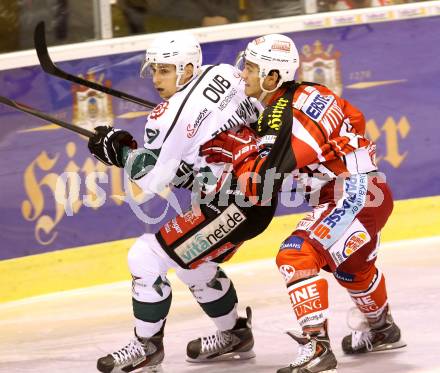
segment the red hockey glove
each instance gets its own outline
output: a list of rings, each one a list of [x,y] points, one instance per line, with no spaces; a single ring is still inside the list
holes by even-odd
[[[206,159],[208,163],[231,163],[234,169],[236,169],[248,158],[253,155],[258,155],[258,148],[255,136],[252,130],[246,127],[244,127],[237,132],[229,131],[222,132],[213,139],[204,144],[201,148],[201,154],[207,157]]]

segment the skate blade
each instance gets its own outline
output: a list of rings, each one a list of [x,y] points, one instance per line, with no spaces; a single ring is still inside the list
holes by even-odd
[[[193,359],[188,357],[186,359],[187,362],[196,363],[206,363],[224,361],[232,361],[245,360],[253,358],[257,355],[255,353],[252,349],[248,351],[236,352],[238,351],[228,353],[212,358],[197,359]]]
[[[382,352],[397,349],[405,347],[407,345],[404,341],[400,340],[401,341],[397,341],[397,342],[380,345],[376,347],[371,351],[373,352]]]
[[[162,373],[164,372],[161,365],[159,364],[160,365],[152,366],[148,366],[140,368],[132,372],[141,373]],[[125,372],[123,371],[121,371],[121,373]]]

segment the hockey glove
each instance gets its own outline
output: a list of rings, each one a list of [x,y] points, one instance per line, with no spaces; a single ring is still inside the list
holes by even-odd
[[[124,146],[126,146],[132,149],[137,149],[137,144],[131,134],[126,131],[107,126],[99,126],[95,128],[95,135],[88,140],[88,147],[91,153],[100,161],[109,166],[114,165],[121,168],[124,167],[123,160],[123,154],[122,150]]]
[[[221,133],[201,147],[201,154],[205,156],[208,163],[232,163],[234,170],[238,169],[243,162],[252,155],[258,155],[258,147],[255,136],[251,129],[244,127],[237,132],[227,131]]]

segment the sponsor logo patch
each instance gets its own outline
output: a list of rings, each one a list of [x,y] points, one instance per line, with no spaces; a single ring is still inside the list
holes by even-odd
[[[347,231],[328,249],[336,267],[340,265],[364,245],[371,240],[370,236],[363,225],[356,218]]]
[[[355,252],[367,242],[369,241],[369,236],[367,232],[365,231],[357,231],[355,232],[354,232],[349,236],[345,242],[344,247],[343,254],[345,258],[349,257],[351,255]]]
[[[272,44],[271,48],[272,50],[276,50],[286,52],[290,52],[291,48],[291,43],[287,41],[276,41]]]
[[[348,282],[353,282],[354,280],[354,275],[352,274],[346,273],[338,270],[333,273],[335,278],[336,278],[341,281]]]
[[[315,229],[313,232],[317,237],[324,240],[325,239],[331,239],[330,230],[330,228],[322,224],[319,224]]]
[[[279,131],[282,123],[281,119],[284,111],[288,103],[290,101],[282,97],[278,99],[275,105],[271,107],[266,111],[262,112],[258,120],[257,131],[260,135],[263,130],[263,118],[266,123],[264,124],[275,131]],[[266,115],[267,112],[267,117]]]
[[[223,94],[231,87],[231,83],[221,75],[216,75],[203,91],[203,96],[210,100],[210,101],[214,103],[218,103],[220,100]]]
[[[358,297],[354,296],[351,296],[352,300],[356,303],[357,307],[361,309],[364,313],[368,313],[377,311],[379,308],[375,301],[370,294],[365,296]]]
[[[312,320],[316,318],[320,319],[324,317],[322,311],[329,307],[327,303],[320,297],[320,290],[324,286],[323,280],[318,282],[307,284],[300,286],[295,286],[289,287],[289,294],[294,311],[300,325],[304,325],[305,319]]]
[[[313,234],[321,240],[330,240],[332,237],[331,231],[336,229],[346,214],[350,214],[354,216],[362,209],[364,201],[364,197],[366,194],[366,183],[367,183],[365,175],[359,175],[359,183],[356,176],[351,176],[345,183],[345,197],[342,201],[342,207],[335,207],[329,215],[324,218],[320,224],[313,230]]]
[[[202,213],[199,215],[194,214],[193,211],[188,211],[182,216],[178,216],[169,221],[162,227],[160,231],[164,240],[168,246],[172,244],[182,237],[187,233],[205,221],[205,217]]]
[[[312,119],[315,121],[320,121],[327,110],[334,101],[334,97],[330,95],[321,95],[317,92],[310,95],[310,96],[305,103],[302,111]]]
[[[194,137],[200,128],[203,122],[212,112],[210,110],[209,113],[207,108],[204,108],[198,115],[194,123],[195,124],[188,124],[187,127],[187,137],[190,138]]]
[[[219,216],[193,236],[175,249],[175,252],[186,265],[206,252],[233,231],[246,220],[245,215],[235,205],[231,205]]]
[[[297,250],[300,251],[302,247],[304,240],[303,238],[296,236],[292,236],[287,239],[281,244],[280,250],[291,249]]]

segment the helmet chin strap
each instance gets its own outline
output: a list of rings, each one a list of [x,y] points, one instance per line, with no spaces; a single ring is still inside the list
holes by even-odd
[[[183,72],[177,73],[176,82],[176,86],[177,90],[179,90],[188,84],[193,80],[199,75],[199,72],[194,71],[193,75],[192,76],[187,82],[183,84],[179,84],[180,81],[183,75],[184,70]]]
[[[274,89],[270,90],[268,90],[263,87],[263,82],[264,84],[265,77],[260,77],[260,88],[262,91],[262,92],[258,98],[258,101],[263,102],[263,101],[266,97],[268,93],[272,93],[274,92],[282,85],[283,81],[284,80],[280,79],[277,85]]]
[[[182,73],[177,73],[176,82],[176,88],[179,90],[189,82],[183,84],[179,84],[180,81],[183,75],[183,71]]]
[[[259,97],[258,96],[258,101],[262,103],[266,96],[267,96],[268,92],[263,90]]]

